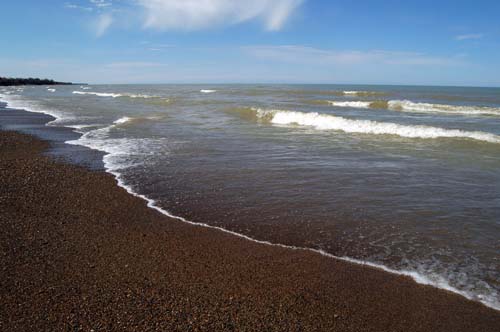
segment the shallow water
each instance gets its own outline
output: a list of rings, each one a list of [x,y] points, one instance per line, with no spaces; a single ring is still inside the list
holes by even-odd
[[[57,119],[49,123],[49,127],[69,127],[84,135],[68,141],[73,147],[85,146],[105,152],[104,163],[107,169],[119,174],[125,185],[154,200],[164,209],[190,220],[218,226],[262,240],[323,250],[337,256],[346,256],[386,266],[398,270],[411,271],[438,287],[451,288],[490,306],[499,308],[500,272],[500,89],[484,88],[310,85],[306,86],[250,85],[102,85],[98,86],[75,86],[0,88],[0,99],[8,102],[9,106],[53,115]]]

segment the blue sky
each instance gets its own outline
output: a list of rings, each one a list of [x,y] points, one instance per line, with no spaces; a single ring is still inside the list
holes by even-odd
[[[0,76],[37,76],[69,81],[97,83],[334,83],[500,86],[500,1],[454,1],[312,0],[149,0],[19,0],[2,2],[0,26]]]

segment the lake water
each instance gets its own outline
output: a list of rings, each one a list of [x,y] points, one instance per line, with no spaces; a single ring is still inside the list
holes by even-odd
[[[204,223],[270,242],[317,249],[341,257],[348,257],[412,274],[417,281],[452,290],[495,308],[500,309],[500,88],[478,88],[379,86],[300,85],[92,85],[88,86],[17,87],[0,88],[0,97],[9,107],[50,114],[57,119],[48,124],[48,128],[67,127],[83,135],[66,143],[76,148],[83,146],[104,152],[105,169],[118,176],[122,185],[148,198],[170,213],[194,222]]]

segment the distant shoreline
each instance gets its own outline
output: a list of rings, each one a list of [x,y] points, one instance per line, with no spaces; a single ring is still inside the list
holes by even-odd
[[[50,79],[30,78],[16,78],[4,77],[0,77],[0,86],[19,86],[36,85],[34,86],[43,85],[87,85],[84,83],[61,82]]]

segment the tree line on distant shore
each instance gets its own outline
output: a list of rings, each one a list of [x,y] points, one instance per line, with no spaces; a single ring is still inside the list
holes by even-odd
[[[0,77],[0,86],[4,86],[27,85],[70,85],[73,83],[65,82],[58,82],[50,79],[30,78],[16,78]]]

